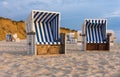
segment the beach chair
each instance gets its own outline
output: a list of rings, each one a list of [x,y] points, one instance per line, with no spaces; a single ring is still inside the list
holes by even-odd
[[[82,27],[82,32],[83,42],[82,43],[83,47],[82,45],[83,48],[81,49],[86,50],[109,50],[109,44],[110,34],[107,35],[106,31],[107,27],[107,20],[105,19],[85,19]]]
[[[60,13],[58,12],[41,11],[39,10],[33,10],[25,22],[26,26],[27,37],[28,49],[28,53],[31,54],[41,55],[48,54],[60,54],[61,47],[60,38]]]

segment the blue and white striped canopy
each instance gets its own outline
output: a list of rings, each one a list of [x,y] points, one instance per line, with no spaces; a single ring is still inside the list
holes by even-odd
[[[59,35],[60,21],[59,19],[60,15],[59,13],[53,12],[38,11],[34,11],[33,14],[33,20],[34,18],[33,23],[34,21],[33,25],[35,26],[33,26],[35,30],[36,36],[36,40],[37,44],[59,44],[58,39],[59,39]]]
[[[84,24],[85,28],[86,38],[87,43],[106,43],[106,20],[104,19],[86,19],[85,22],[85,26]]]

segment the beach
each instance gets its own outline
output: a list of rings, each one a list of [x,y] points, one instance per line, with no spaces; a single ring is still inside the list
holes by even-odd
[[[118,43],[116,43],[114,47],[112,47],[110,51],[81,51],[79,46],[78,46],[66,45],[66,49],[67,53],[66,54],[50,55],[27,55],[27,45],[26,40],[24,40],[20,42],[9,42],[1,41],[0,44],[0,77],[120,77],[119,73],[120,71],[120,44]],[[71,48],[73,47],[73,49]],[[78,48],[75,48],[76,47]]]

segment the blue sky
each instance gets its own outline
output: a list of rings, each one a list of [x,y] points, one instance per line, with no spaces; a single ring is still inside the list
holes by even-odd
[[[85,18],[107,18],[108,20],[108,29],[111,29],[115,31],[117,39],[117,41],[120,41],[120,9],[120,0],[0,0],[0,11],[1,9],[0,16],[3,17],[10,18],[14,20],[26,20],[26,19],[30,13],[33,9],[36,10],[43,10],[52,11],[56,11],[61,13],[61,26],[63,27],[67,27],[71,29],[80,30],[81,28],[81,26]]]

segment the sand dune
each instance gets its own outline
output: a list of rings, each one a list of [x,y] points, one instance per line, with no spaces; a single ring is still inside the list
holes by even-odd
[[[95,51],[91,52],[84,52],[79,50],[79,46],[77,51],[74,51],[74,49],[71,49],[71,52],[73,52],[73,53],[69,53],[62,55],[56,55],[50,56],[52,55],[44,56],[30,56],[26,54],[27,49],[26,48],[26,43],[27,42],[23,41],[19,43],[5,43],[5,41],[1,42],[0,43],[0,77],[120,77],[116,75],[120,72],[120,51],[119,49],[115,49],[110,51],[111,52],[99,52]],[[68,48],[72,45],[68,45],[67,48],[70,52],[70,49]],[[6,46],[6,49],[3,48]],[[117,45],[119,46],[118,43]],[[119,48],[118,46],[117,48]]]

